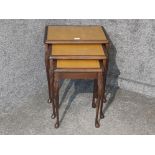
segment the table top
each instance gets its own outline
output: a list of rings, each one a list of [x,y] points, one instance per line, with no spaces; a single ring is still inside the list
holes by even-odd
[[[58,55],[56,56],[63,55],[79,55],[83,56],[84,55],[88,55],[92,56],[95,55],[99,55],[103,56],[105,55],[104,51],[102,47],[102,45],[98,44],[60,44],[60,45],[58,44],[54,44],[52,47],[51,51],[51,55]]]
[[[65,60],[70,59],[86,59],[84,60],[93,59],[91,60],[100,59],[106,59],[107,57],[107,56],[101,44],[53,44],[51,49],[50,54],[51,59],[63,59],[61,60],[67,59]]]
[[[75,68],[73,69],[79,68],[84,69],[87,68],[85,69],[96,68],[100,68],[100,64],[98,60],[57,60],[57,68],[73,68],[71,69]]]
[[[46,31],[45,39],[45,43],[50,44],[57,44],[64,43],[62,44],[69,43],[104,43],[108,43],[108,41],[104,32],[101,26],[47,26]]]

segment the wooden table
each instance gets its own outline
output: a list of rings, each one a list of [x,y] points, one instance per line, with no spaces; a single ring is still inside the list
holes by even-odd
[[[107,51],[109,46],[109,42],[107,39],[102,27],[100,26],[47,26],[45,33],[45,60],[47,76],[49,93],[49,98],[48,102],[53,104],[53,113],[52,118],[58,117],[55,126],[57,129],[59,126],[59,115],[58,111],[59,107],[59,103],[58,90],[59,90],[58,81],[61,79],[69,78],[74,79],[94,79],[94,91],[93,96],[92,107],[96,108],[96,113],[95,126],[98,127],[100,126],[98,118],[98,113],[100,108],[100,118],[104,117],[102,110],[103,102],[106,102],[106,99],[104,95],[105,90],[106,74],[108,67],[108,55]],[[95,98],[97,100],[95,103]],[[101,101],[101,105],[99,104]]]

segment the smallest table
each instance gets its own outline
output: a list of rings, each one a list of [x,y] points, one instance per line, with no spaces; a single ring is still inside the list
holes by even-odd
[[[52,118],[56,118],[55,128],[59,128],[59,80],[64,79],[94,79],[94,90],[93,94],[92,107],[96,108],[95,126],[98,127],[100,126],[99,119],[98,115],[102,119],[104,116],[102,110],[103,102],[106,101],[104,93],[105,91],[105,78],[107,70],[108,60],[107,50],[108,46],[108,42],[102,29],[100,26],[49,26],[46,28],[45,43],[46,50],[45,55],[45,61],[47,74],[49,93],[49,102],[52,103],[53,111]]]

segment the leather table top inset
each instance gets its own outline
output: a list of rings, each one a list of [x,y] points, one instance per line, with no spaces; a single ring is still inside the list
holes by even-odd
[[[104,32],[103,31],[101,26],[48,26],[47,28],[47,32],[46,43],[60,43],[71,42],[69,43],[74,42],[89,42],[87,43],[95,42],[93,43],[97,42],[101,43],[104,42],[108,42]]]
[[[57,60],[57,68],[76,68],[74,69],[79,68],[88,68],[86,69],[95,68],[100,68],[100,65],[98,60]]]
[[[57,44],[54,44],[52,47],[51,55],[55,55],[53,56],[58,55],[58,56],[63,55],[80,55],[82,56],[87,55],[92,56],[94,55],[99,56],[99,55],[103,56],[105,55],[104,51],[102,47],[102,45],[98,44],[59,44],[61,45]]]

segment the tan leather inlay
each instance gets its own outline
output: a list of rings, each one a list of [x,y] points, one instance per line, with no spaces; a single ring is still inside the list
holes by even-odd
[[[57,68],[100,68],[100,65],[98,60],[57,60]]]
[[[97,55],[103,55],[101,56],[105,55],[104,51],[103,50],[102,45],[98,44],[69,44],[71,45],[67,44],[63,44],[57,45],[59,44],[55,44],[53,45],[52,46],[52,53],[50,54],[55,55],[95,55],[99,56]]]
[[[102,30],[101,26],[48,26],[47,36],[47,40],[49,41],[56,40],[90,40],[88,41],[95,40],[107,40],[107,39],[103,31]]]

